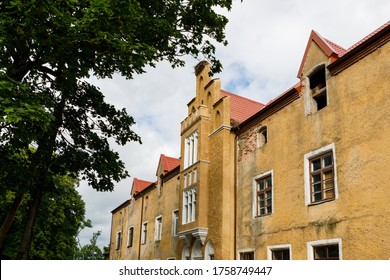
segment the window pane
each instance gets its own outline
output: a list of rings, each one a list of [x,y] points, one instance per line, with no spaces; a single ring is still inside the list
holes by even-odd
[[[334,187],[334,182],[332,179],[324,182],[325,188],[324,186],[325,190],[329,189],[333,189]]]
[[[263,190],[265,186],[264,185],[264,181],[262,180],[258,182],[259,184],[259,190]]]
[[[316,174],[312,176],[312,182],[315,183],[322,181],[321,180],[321,175],[320,174]]]
[[[272,259],[275,260],[289,260],[290,258],[290,256],[289,249],[280,249],[282,250],[278,250],[272,251]]]
[[[266,179],[267,187],[272,187],[272,178],[270,177]]]
[[[316,203],[316,201],[320,201],[321,199],[321,193],[320,192],[318,193],[314,193],[313,195],[313,199]]]
[[[334,189],[329,189],[331,190],[326,190],[325,193],[325,199],[335,198],[333,197],[335,197],[334,193]]]
[[[329,258],[337,258],[338,260],[339,256],[339,250],[338,245],[331,245],[333,246],[328,246],[328,254]]]
[[[333,178],[333,170],[328,170],[330,171],[325,171],[323,175],[323,178],[324,180]]]
[[[312,171],[318,170],[321,169],[321,160],[319,159],[315,159],[317,160],[312,161]]]
[[[323,161],[323,165],[324,167],[332,165],[332,158],[331,154],[324,156]]]
[[[313,192],[321,192],[321,184],[319,183],[315,184],[313,186]]]
[[[315,255],[315,259],[323,259],[327,258],[326,249],[326,247],[315,247],[314,250]]]

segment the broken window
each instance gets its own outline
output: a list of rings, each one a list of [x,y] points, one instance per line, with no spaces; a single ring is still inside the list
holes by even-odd
[[[261,147],[267,143],[268,141],[267,127],[266,126],[262,126],[258,131],[257,136],[257,147]]]
[[[328,102],[327,98],[326,79],[325,65],[322,65],[309,76],[309,80],[312,102],[312,112],[315,112],[320,110],[327,106]]]

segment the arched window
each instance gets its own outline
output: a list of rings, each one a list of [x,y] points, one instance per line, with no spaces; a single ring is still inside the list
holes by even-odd
[[[201,244],[199,240],[196,240],[193,245],[191,253],[191,259],[194,260],[202,260],[203,258],[203,256],[201,248]]]
[[[211,241],[208,241],[205,248],[205,260],[214,260],[214,249],[213,245]]]
[[[186,244],[182,251],[182,260],[188,260],[190,259],[190,255],[188,246]]]

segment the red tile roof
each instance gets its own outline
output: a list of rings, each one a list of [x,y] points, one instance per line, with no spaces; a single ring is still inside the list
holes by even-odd
[[[228,96],[230,97],[231,120],[236,124],[240,123],[244,121],[253,115],[264,107],[264,104],[255,101],[223,90],[221,90],[221,95],[225,97]]]
[[[136,179],[138,178],[134,178],[133,183],[133,192],[135,193],[139,193],[146,189],[146,188],[152,184],[154,183],[152,182],[147,181]]]
[[[347,49],[347,52],[349,52],[354,49],[358,46],[372,37],[376,34],[378,33],[387,27],[390,26],[390,21],[387,22],[369,34],[353,45]]]
[[[160,157],[160,161],[162,165],[164,174],[168,173],[169,172],[174,169],[180,165],[180,159],[175,158],[166,156],[163,154],[161,154]]]

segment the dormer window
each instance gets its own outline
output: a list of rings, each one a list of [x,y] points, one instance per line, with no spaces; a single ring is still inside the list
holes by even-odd
[[[326,78],[325,65],[321,65],[312,73],[311,73],[309,77],[309,85],[311,98],[312,110],[310,111],[314,112],[318,111],[322,109],[328,105],[327,94],[326,82]]]

